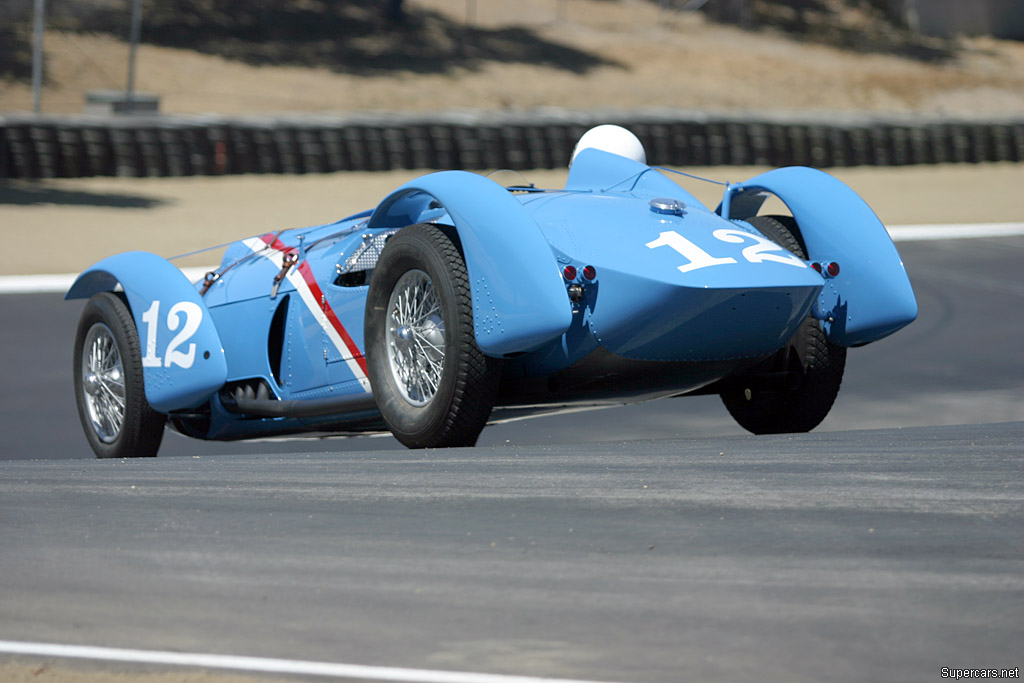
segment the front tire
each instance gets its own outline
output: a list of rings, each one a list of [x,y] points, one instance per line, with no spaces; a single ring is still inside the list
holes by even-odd
[[[76,335],[73,371],[74,388],[79,415],[87,439],[97,458],[151,457],[156,455],[162,439],[166,417],[150,408],[145,396],[140,346],[135,324],[127,305],[121,296],[107,291],[93,296],[84,307]]]
[[[845,367],[846,349],[829,342],[820,322],[808,315],[790,341],[767,364],[770,370],[788,372],[790,379],[780,387],[766,384],[756,372],[731,384],[720,396],[731,415],[741,427],[755,434],[770,434],[807,432],[818,426],[829,413],[839,391]],[[757,230],[802,259],[807,259],[795,219],[787,216],[757,216],[746,220]]]
[[[489,417],[496,398],[500,374],[500,360],[484,355],[475,342],[469,281],[456,230],[445,226],[418,224],[399,231],[388,241],[375,267],[368,292],[364,324],[368,373],[375,401],[389,429],[400,442],[411,448],[473,446]]]

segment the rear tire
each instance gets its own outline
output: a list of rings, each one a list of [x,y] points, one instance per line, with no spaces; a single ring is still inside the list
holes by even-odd
[[[162,440],[166,416],[153,410],[146,401],[139,339],[133,318],[122,296],[108,292],[95,294],[87,303],[80,319],[75,342],[73,373],[74,389],[80,419],[87,439],[97,458],[154,457]]]
[[[489,417],[496,398],[500,374],[500,360],[486,356],[476,345],[468,275],[455,229],[426,223],[403,228],[388,241],[373,271],[368,294],[364,324],[369,378],[377,406],[393,435],[410,448],[473,446]]]
[[[835,345],[828,340],[818,320],[809,315],[784,348],[773,359],[784,364],[797,376],[783,387],[765,387],[756,374],[741,378],[720,395],[731,416],[745,429],[756,434],[808,432],[820,424],[829,413],[840,389],[846,361],[846,348]],[[757,216],[746,220],[759,232],[803,259],[807,258],[795,220],[787,216]]]

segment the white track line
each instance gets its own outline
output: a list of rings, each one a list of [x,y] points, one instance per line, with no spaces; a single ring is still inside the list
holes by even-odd
[[[315,676],[380,681],[395,681],[409,683],[598,683],[590,681],[525,676],[427,670],[255,657],[142,650],[10,641],[0,641],[0,653],[57,658],[69,658],[128,663],[165,665],[306,676]]]
[[[0,294],[31,293],[63,293],[67,291],[78,276],[77,272],[68,274],[55,274],[0,276]],[[189,267],[180,269],[193,284],[203,278],[207,272],[214,270],[218,266],[208,266],[206,267]]]
[[[930,224],[891,226],[887,228],[894,242],[1020,236],[1024,235],[1024,221],[1003,223],[969,224]],[[0,276],[0,294],[31,293],[62,293],[68,290],[78,274],[51,274],[49,275],[26,275]],[[182,269],[188,278],[194,282],[200,279],[215,266],[201,268],[186,268]]]
[[[929,224],[892,226],[887,228],[894,242],[907,241],[934,240],[1017,236],[1024,235],[1024,223],[987,223],[985,224],[957,224],[945,225]]]

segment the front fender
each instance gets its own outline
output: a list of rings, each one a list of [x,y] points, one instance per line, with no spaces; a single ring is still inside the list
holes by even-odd
[[[226,381],[227,365],[220,337],[207,308],[193,285],[175,265],[154,254],[139,251],[117,254],[95,264],[80,274],[67,293],[64,299],[87,298],[99,292],[112,291],[119,283],[126,294],[139,335],[142,353],[144,384],[147,401],[156,410],[161,412],[198,407]]]
[[[805,167],[791,167],[770,171],[728,188],[718,210],[724,218],[743,219],[756,215],[767,193],[774,194],[788,206],[799,227],[811,261],[836,261],[840,266],[839,276],[825,280],[814,313],[825,320],[825,330],[830,340],[842,346],[855,346],[878,340],[900,329],[916,319],[918,310],[916,299],[901,258],[884,226],[864,200],[845,184],[826,173]]]
[[[461,241],[470,282],[476,340],[482,351],[493,356],[532,350],[565,332],[571,321],[571,309],[554,255],[537,225],[517,200],[504,188],[483,176],[461,171],[446,171],[426,175],[404,185],[383,200],[370,218],[369,227],[402,227],[423,221],[443,207],[454,224]]]

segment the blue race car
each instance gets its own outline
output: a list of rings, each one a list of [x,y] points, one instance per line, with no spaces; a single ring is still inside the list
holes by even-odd
[[[480,175],[455,170],[428,174],[397,188],[373,209],[330,224],[253,236],[227,248],[219,268],[194,285],[169,261],[148,252],[121,253],[98,262],[78,276],[66,298],[87,298],[74,345],[74,388],[87,440],[99,458],[155,456],[166,424],[195,439],[233,440],[306,431],[355,433],[388,429],[408,447],[470,446],[493,415],[550,411],[568,405],[622,403],[689,394],[718,394],[739,425],[757,434],[810,431],[826,417],[840,388],[847,348],[879,340],[915,320],[918,305],[899,255],[878,217],[851,189],[825,173],[803,167],[781,168],[726,187],[719,207],[709,210],[660,170],[647,166],[640,142],[625,129],[603,125],[586,133],[576,147],[564,190],[502,186]],[[757,215],[768,195],[779,197],[792,215]]]

